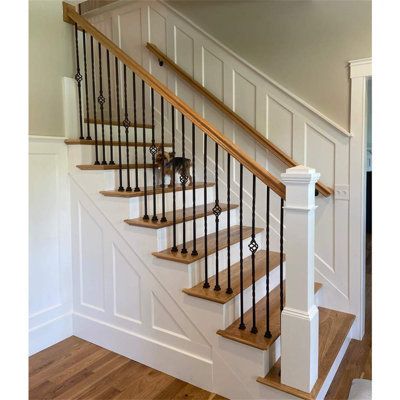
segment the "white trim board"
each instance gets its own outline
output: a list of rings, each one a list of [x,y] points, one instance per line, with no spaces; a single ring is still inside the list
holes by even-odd
[[[352,222],[349,228],[349,256],[352,267],[350,274],[351,293],[353,294],[352,312],[357,315],[355,334],[356,338],[361,340],[364,334],[365,324],[365,281],[366,267],[365,263],[366,223],[366,196],[365,192],[366,184],[366,157],[367,101],[367,97],[366,89],[367,81],[372,75],[372,59],[363,59],[359,60],[350,61],[351,93],[351,130],[353,137],[350,143],[350,183],[351,185],[349,210]]]

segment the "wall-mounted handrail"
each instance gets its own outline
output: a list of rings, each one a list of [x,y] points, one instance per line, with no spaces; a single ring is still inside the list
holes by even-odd
[[[213,94],[188,74],[178,65],[158,48],[153,44],[147,43],[146,48],[157,57],[159,61],[164,63],[169,67],[181,78],[187,83],[199,92],[232,120],[249,134],[250,134],[252,138],[273,154],[286,165],[290,167],[293,167],[299,164],[277,146],[269,140],[247,122]],[[332,188],[328,187],[319,181],[316,185],[317,190],[324,196],[326,197],[330,196],[333,192]]]
[[[89,33],[95,39],[105,48],[122,62],[160,95],[184,115],[203,132],[222,148],[227,152],[265,184],[271,188],[274,192],[284,199],[286,195],[285,185],[279,180],[245,153],[241,149],[222,133],[197,113],[178,97],[169,89],[154,77],[113,42],[99,31],[84,17],[79,14],[72,5],[63,2],[64,21],[69,23],[76,24],[82,29]]]

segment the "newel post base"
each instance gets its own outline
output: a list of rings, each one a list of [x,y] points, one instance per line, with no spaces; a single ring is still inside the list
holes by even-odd
[[[281,176],[281,180],[286,186],[285,221],[286,286],[285,291],[285,306],[281,315],[281,383],[298,389],[307,392],[311,391],[318,377],[318,342],[319,320],[318,309],[315,304],[314,285],[314,248],[315,226],[315,184],[321,175],[313,169],[301,165],[286,170]]]

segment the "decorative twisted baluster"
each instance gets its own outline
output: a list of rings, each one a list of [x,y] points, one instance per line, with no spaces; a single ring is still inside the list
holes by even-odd
[[[107,165],[107,163],[105,159],[106,158],[105,147],[105,141],[104,120],[104,104],[106,100],[103,94],[102,73],[102,62],[101,49],[101,45],[102,44],[98,43],[98,49],[99,71],[99,95],[97,99],[100,106],[101,119],[102,135],[102,153],[103,159],[101,164],[103,165]]]
[[[258,245],[255,239],[255,217],[256,195],[256,177],[257,176],[253,175],[253,179],[252,204],[252,231],[251,240],[248,247],[251,253],[252,275],[252,323],[251,333],[257,333],[258,331],[256,324],[256,310],[255,277],[255,256],[259,246]]]
[[[157,207],[156,198],[156,158],[157,148],[155,144],[155,128],[154,105],[154,90],[155,89],[151,88],[151,110],[152,132],[152,141],[149,150],[152,157],[152,162],[153,184],[153,212],[152,221],[155,222],[158,220],[156,208]]]
[[[130,121],[128,117],[127,93],[127,81],[126,70],[126,66],[124,63],[123,73],[124,71],[124,98],[125,118],[123,124],[125,128],[126,144],[126,152],[127,174],[127,182],[126,191],[131,193],[132,189],[130,185],[130,167],[129,162],[130,164],[129,153],[129,133]]]
[[[215,200],[215,204],[212,211],[215,216],[216,232],[216,252],[215,254],[216,264],[215,285],[214,290],[217,291],[221,290],[219,283],[219,218],[222,212],[222,210],[219,204],[219,193],[218,164],[218,145],[219,144],[215,143],[215,188],[216,188],[215,192],[216,196]]]
[[[186,247],[186,184],[188,180],[187,171],[183,166],[180,177],[180,181],[182,189],[183,206],[182,215],[183,237],[183,241],[181,253],[185,254],[189,253]],[[185,162],[185,118],[183,114],[181,115],[182,131],[182,158],[184,164]]]
[[[78,27],[76,23],[75,24],[75,36],[76,58],[76,63],[77,71],[75,76],[75,80],[77,81],[78,88],[79,110],[79,117],[80,135],[79,139],[83,140],[84,139],[83,132],[82,109],[81,87],[81,83],[83,78],[80,72],[79,53],[78,32]]]

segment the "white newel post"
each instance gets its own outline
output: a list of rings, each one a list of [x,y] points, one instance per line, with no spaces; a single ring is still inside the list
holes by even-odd
[[[318,377],[318,340],[319,320],[318,309],[315,304],[314,287],[314,250],[315,228],[315,184],[321,175],[313,169],[300,165],[286,170],[281,176],[281,180],[286,186],[285,219],[286,288],[286,300],[281,319],[281,379],[282,383],[306,392],[311,391]]]

